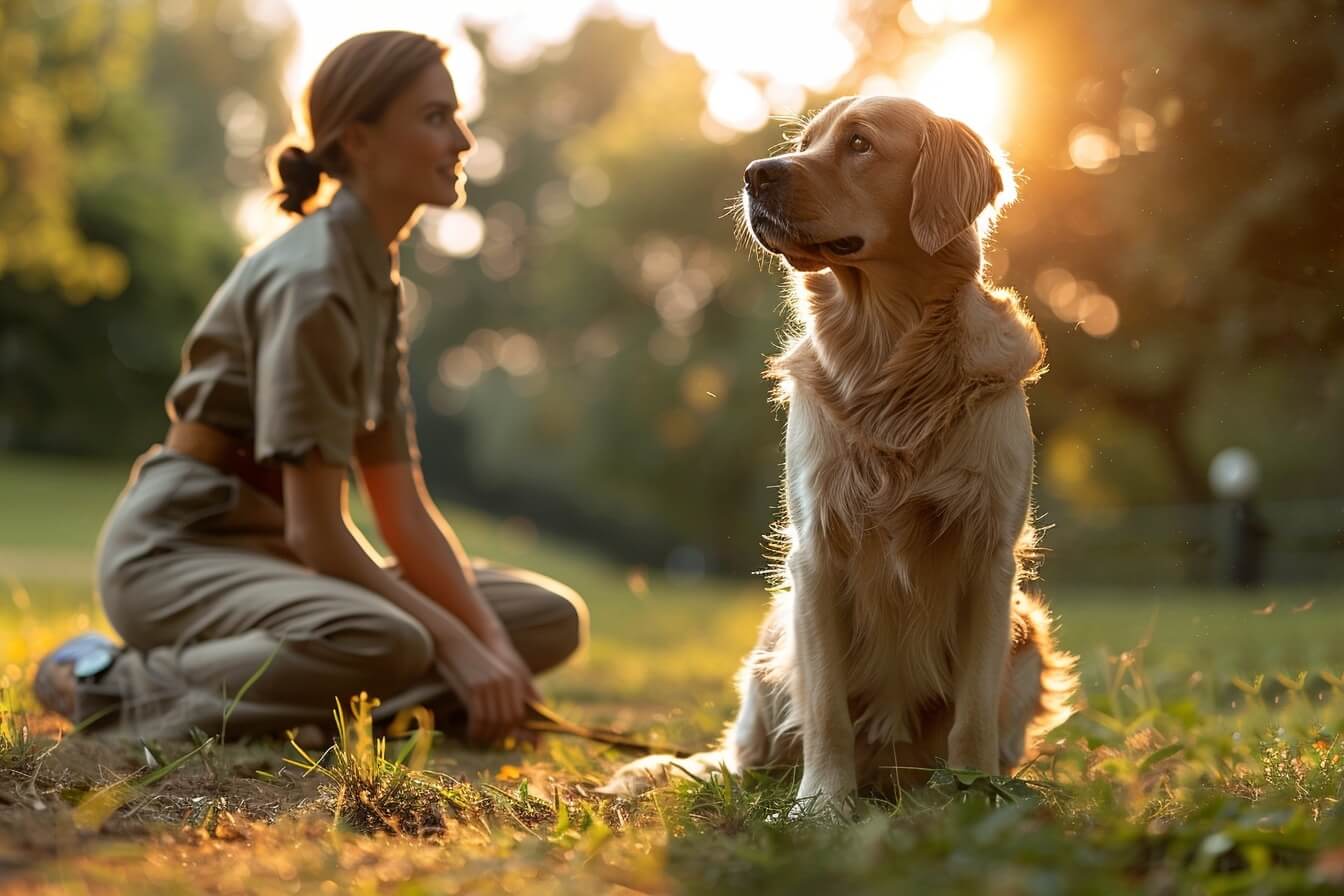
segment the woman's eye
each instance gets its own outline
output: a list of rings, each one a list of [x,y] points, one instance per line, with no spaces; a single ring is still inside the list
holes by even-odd
[[[866,139],[858,134],[852,136],[849,142],[849,146],[854,152],[861,153],[865,153],[871,150],[871,143]]]
[[[427,123],[434,125],[438,125],[444,123],[445,119],[443,112],[439,111],[435,111],[428,114],[426,118]]]

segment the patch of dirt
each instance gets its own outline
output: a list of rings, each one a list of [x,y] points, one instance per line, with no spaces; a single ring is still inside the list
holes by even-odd
[[[268,823],[315,800],[318,780],[283,762],[284,755],[295,755],[279,742],[260,742],[215,747],[208,758],[198,755],[161,780],[129,793],[124,803],[109,815],[96,831],[81,830],[75,820],[74,807],[97,790],[148,774],[151,761],[141,743],[127,738],[82,735],[60,736],[56,740],[37,736],[31,757],[13,767],[0,769],[0,868],[27,865],[90,846],[92,841],[144,837],[164,826],[210,826],[219,816]],[[168,762],[192,750],[191,742],[155,745]],[[31,732],[53,728],[41,717],[35,717]]]
[[[334,826],[331,804],[319,792],[326,779],[284,762],[299,756],[286,741],[265,739],[214,746],[155,783],[133,791],[92,829],[77,823],[77,807],[95,791],[149,774],[152,760],[137,739],[101,734],[68,735],[69,726],[55,716],[34,714],[29,721],[36,747],[26,760],[0,770],[0,895],[66,892],[70,887],[82,892],[205,892],[292,891],[296,885],[322,892],[348,892],[359,883],[372,892],[390,881],[412,879],[495,891],[505,875],[523,892],[627,892],[583,871],[583,886],[549,876],[562,867],[589,868],[575,850],[586,840],[572,831],[565,843],[548,844],[559,804],[592,806],[612,831],[627,828],[626,809],[597,797],[592,790],[626,756],[571,737],[547,736],[536,749],[476,749],[448,736],[436,737],[427,769],[467,783],[480,801],[466,810],[447,813],[444,828],[424,837],[359,836]],[[637,723],[624,704],[561,709],[585,723]],[[189,740],[153,744],[168,763],[194,749]],[[575,810],[570,823],[576,826],[583,810]],[[320,757],[322,748],[308,748],[309,756]]]

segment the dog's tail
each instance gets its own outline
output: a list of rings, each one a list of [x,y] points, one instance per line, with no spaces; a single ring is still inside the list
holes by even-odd
[[[1012,616],[1013,641],[1009,682],[1000,709],[1002,763],[1005,769],[1014,769],[1038,756],[1042,737],[1068,719],[1076,710],[1073,699],[1079,687],[1076,669],[1077,657],[1060,649],[1055,640],[1053,619],[1045,603],[1035,594],[1019,591],[1014,596]]]
[[[727,774],[732,775],[738,773],[729,751],[717,750],[694,754],[686,759],[667,754],[650,755],[633,761],[620,768],[604,786],[597,789],[598,793],[628,797],[636,797],[648,791],[665,785],[678,777],[687,779],[706,780],[718,775]]]

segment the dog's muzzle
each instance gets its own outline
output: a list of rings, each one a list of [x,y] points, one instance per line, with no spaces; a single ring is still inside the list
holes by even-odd
[[[788,221],[784,211],[783,199],[787,191],[791,164],[787,158],[766,158],[754,161],[748,165],[744,172],[745,189],[752,232],[768,251],[787,255],[790,247],[773,244],[779,240],[791,243],[792,247],[812,255],[825,254],[840,257],[851,255],[861,250],[865,243],[861,237],[854,235],[826,241],[818,241],[799,231]]]

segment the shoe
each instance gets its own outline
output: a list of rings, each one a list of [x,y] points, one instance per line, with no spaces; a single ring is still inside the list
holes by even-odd
[[[112,665],[122,649],[100,633],[90,632],[69,639],[44,657],[38,667],[33,684],[34,694],[44,707],[73,721],[76,710],[76,686],[79,681],[95,678]]]

